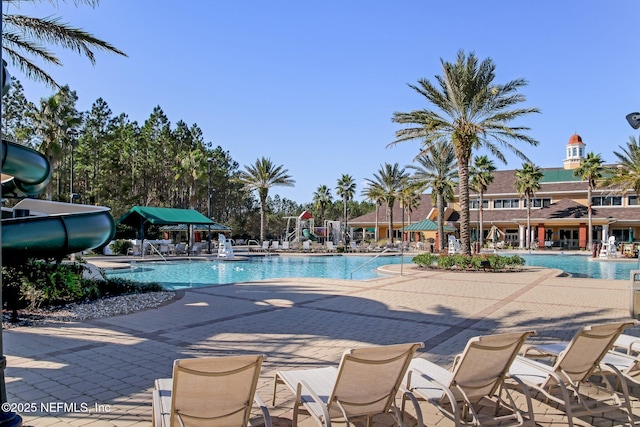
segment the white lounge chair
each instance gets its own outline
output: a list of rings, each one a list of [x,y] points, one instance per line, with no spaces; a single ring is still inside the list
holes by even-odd
[[[250,356],[213,357],[175,360],[173,370],[173,377],[169,379],[156,379],[153,394],[153,427],[203,426],[224,427],[248,427],[253,401],[261,409],[265,427],[271,427],[271,421],[266,407],[256,393],[257,384],[263,359],[263,355]]]
[[[509,423],[517,425],[535,425],[531,402],[524,385],[516,378],[511,378],[525,391],[526,403],[526,415],[518,406],[512,392],[505,383],[510,365],[516,357],[526,339],[535,333],[532,330],[527,332],[490,335],[471,338],[462,353],[456,356],[452,369],[448,370],[422,358],[416,358],[412,360],[404,382],[405,387],[418,398],[425,400],[434,405],[458,427],[468,423],[474,426],[500,423],[501,426]]]
[[[633,336],[631,335],[621,334],[616,340],[613,347],[619,349],[623,349],[627,354],[631,355],[640,353],[640,337]]]
[[[290,243],[289,241],[283,241],[282,246],[282,251],[289,251],[291,250]]]
[[[547,399],[562,405],[567,416],[569,425],[573,427],[573,417],[588,415],[597,415],[611,411],[625,411],[632,426],[634,423],[626,381],[615,369],[617,380],[622,385],[622,393],[617,393],[608,380],[602,368],[601,362],[615,341],[625,328],[634,325],[634,322],[619,322],[582,327],[564,347],[551,365],[519,355],[511,365],[510,373],[520,379],[529,387],[541,393]],[[599,374],[606,386],[602,387],[594,383],[589,383],[599,391],[599,399],[591,398],[580,392],[580,386],[587,383],[594,374]],[[538,357],[551,354],[549,346],[530,346],[525,351],[525,356]]]
[[[270,241],[266,240],[262,242],[262,250],[266,252],[268,252],[270,247]]]
[[[402,416],[395,402],[396,396],[401,388],[401,381],[416,350],[423,346],[421,342],[396,345],[371,347],[349,350],[344,353],[338,367],[328,367],[305,370],[283,371],[276,372],[275,377],[273,404],[275,405],[276,393],[278,384],[286,384],[296,396],[293,411],[293,427],[297,426],[300,407],[304,407],[320,426],[330,427],[333,420],[341,420],[346,422],[348,426],[355,419],[366,419],[369,426],[373,415],[384,414],[392,411],[399,425],[403,426]]]
[[[332,241],[327,241],[326,244],[326,251],[329,252],[335,252],[335,247]]]
[[[279,241],[275,240],[271,242],[270,250],[273,251],[279,251],[280,249]]]
[[[310,252],[311,248],[310,245],[310,241],[308,240],[304,241],[303,240],[302,246],[302,250],[305,252]]]
[[[141,256],[142,254],[141,250],[141,246],[135,244],[133,245],[127,249],[127,255],[137,256]]]

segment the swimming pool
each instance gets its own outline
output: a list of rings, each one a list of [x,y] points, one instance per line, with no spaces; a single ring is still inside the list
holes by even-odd
[[[601,279],[630,280],[630,271],[639,269],[637,260],[622,261],[604,260],[596,260],[584,255],[568,255],[556,254],[552,255],[536,254],[519,255],[526,260],[526,265],[537,266],[560,269],[574,277],[579,277]]]
[[[350,279],[353,271],[361,266],[361,269],[353,273],[353,280],[363,280],[382,276],[375,271],[377,267],[389,264],[398,264],[402,262],[402,256],[363,257],[339,256],[274,256],[270,257],[253,257],[243,261],[205,261],[171,262],[149,262],[139,263],[132,269],[107,271],[107,277],[120,277],[141,282],[157,282],[169,289],[176,289],[279,278],[292,277]],[[412,255],[405,255],[404,263],[411,264]],[[363,267],[366,262],[370,263]]]
[[[132,269],[106,271],[109,277],[120,277],[141,282],[159,282],[168,289],[176,289],[289,277],[324,278],[364,280],[382,276],[375,270],[380,266],[388,264],[411,263],[412,255],[404,255],[404,261],[401,256],[367,257],[335,256],[289,256],[253,257],[243,261],[202,261],[150,262],[139,263]],[[554,255],[527,254],[522,256],[528,265],[560,269],[575,277],[629,280],[630,270],[638,269],[638,263],[633,261],[603,261],[591,260],[589,256],[552,254]],[[366,266],[354,272],[358,268],[368,262]]]

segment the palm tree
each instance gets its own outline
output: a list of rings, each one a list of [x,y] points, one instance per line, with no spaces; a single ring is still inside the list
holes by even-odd
[[[525,115],[539,112],[538,108],[518,108],[514,107],[525,100],[524,95],[516,93],[520,88],[526,86],[526,81],[522,79],[513,80],[503,85],[493,83],[495,76],[495,66],[490,58],[479,63],[473,52],[466,56],[462,50],[458,52],[456,63],[441,61],[444,75],[435,77],[439,88],[425,79],[418,80],[418,85],[408,85],[414,90],[425,97],[437,110],[415,110],[407,113],[395,112],[392,120],[397,123],[410,126],[396,132],[396,140],[388,145],[415,139],[422,140],[425,152],[438,141],[448,142],[453,146],[459,169],[460,225],[460,234],[463,254],[470,254],[469,213],[469,165],[473,150],[482,146],[488,149],[493,156],[506,163],[500,147],[507,148],[523,160],[527,160],[526,156],[509,141],[522,141],[535,146],[539,142],[523,133],[530,128],[519,126],[509,126],[508,123]]]
[[[631,135],[626,147],[620,146],[621,152],[613,151],[618,160],[618,164],[609,170],[609,176],[604,179],[602,185],[622,194],[627,191],[633,191],[640,196],[640,146],[637,139]]]
[[[75,107],[76,94],[66,86],[50,97],[41,99],[39,107],[33,112],[33,120],[36,134],[39,141],[38,150],[45,155],[49,162],[52,170],[57,171],[57,198],[59,199],[61,194],[62,180],[60,169],[58,165],[65,147],[69,147],[72,143],[70,132],[77,129],[83,120]],[[48,184],[46,191],[47,200],[53,200],[52,184]]]
[[[62,62],[55,54],[47,49],[45,45],[55,45],[82,55],[88,58],[91,63],[95,65],[95,49],[102,50],[121,55],[126,57],[126,54],[107,42],[99,39],[90,33],[60,21],[59,17],[51,16],[40,18],[11,13],[2,13],[2,40],[3,58],[8,58],[11,63],[19,68],[28,78],[38,81],[42,81],[51,87],[58,88],[58,83],[43,69],[33,61],[38,60],[50,65],[62,66]],[[19,3],[26,1],[36,2],[40,0],[4,0],[4,4],[15,5],[12,9],[16,11],[20,7]],[[95,8],[100,0],[73,0],[77,6],[80,2]]]
[[[586,157],[582,159],[579,167],[574,170],[574,176],[579,176],[584,181],[585,179],[588,183],[587,203],[588,209],[588,239],[587,248],[591,248],[593,244],[592,208],[592,192],[597,186],[599,182],[602,178],[605,171],[603,164],[604,162],[600,155],[589,152]]]
[[[378,185],[374,183],[369,183],[363,191],[362,195],[368,200],[375,203],[376,208],[375,215],[375,242],[378,242],[379,238],[378,232],[379,228],[378,218],[379,214],[379,207],[381,206],[382,202],[384,196],[382,188]],[[363,234],[364,237],[364,231]]]
[[[374,174],[374,179],[365,179],[371,185],[377,186],[380,190],[382,195],[381,200],[387,203],[389,211],[389,227],[388,234],[389,244],[393,244],[393,208],[396,200],[399,196],[402,188],[408,175],[403,167],[401,170],[397,162],[393,165],[386,163]]]
[[[446,247],[446,237],[444,231],[444,219],[446,203],[453,200],[458,179],[458,169],[453,148],[450,144],[440,141],[431,146],[428,152],[421,153],[415,160],[419,165],[409,165],[406,167],[415,171],[409,181],[420,186],[424,192],[428,187],[432,189],[431,195],[438,212],[437,222],[438,234],[438,248],[442,249]]]
[[[478,208],[479,218],[479,235],[478,239],[481,249],[483,246],[483,197],[489,185],[493,182],[494,178],[493,172],[495,172],[496,168],[493,161],[489,159],[487,155],[476,156],[470,172],[470,187],[479,194],[479,204]]]
[[[320,185],[317,189],[313,196],[313,203],[316,208],[320,209],[320,215],[321,221],[324,220],[324,216],[327,206],[332,203],[333,199],[332,200],[332,195],[330,189],[325,185]]]
[[[246,165],[244,171],[240,171],[237,178],[247,191],[257,191],[260,205],[260,238],[262,242],[265,238],[266,212],[267,198],[270,187],[277,186],[293,186],[295,182],[288,173],[288,170],[281,165],[276,167],[270,159],[263,157],[256,160],[255,164],[251,165]]]
[[[337,195],[343,199],[343,216],[344,222],[343,235],[343,239],[345,246],[348,244],[348,201],[354,197],[356,188],[356,184],[353,178],[348,174],[343,174],[338,180],[336,190]]]
[[[540,188],[540,181],[543,175],[539,167],[531,163],[524,163],[521,169],[516,169],[515,174],[515,184],[516,190],[520,196],[524,195],[527,208],[527,221],[526,248],[530,249],[531,245],[531,225],[530,221],[531,211],[531,199]]]

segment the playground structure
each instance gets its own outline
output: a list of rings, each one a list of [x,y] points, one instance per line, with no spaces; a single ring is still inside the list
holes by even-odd
[[[318,236],[314,234],[314,219],[311,213],[305,210],[298,216],[285,217],[287,220],[287,224],[285,232],[285,240],[289,242],[301,242],[306,240],[319,241]]]

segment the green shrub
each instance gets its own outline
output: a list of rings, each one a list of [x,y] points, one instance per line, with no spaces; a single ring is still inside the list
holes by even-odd
[[[162,291],[162,286],[157,283],[140,283],[130,280],[118,278],[108,278],[104,280],[99,280],[83,278],[84,267],[76,263],[55,264],[42,261],[30,260],[20,267],[3,266],[3,277],[2,286],[5,308],[13,311],[13,320],[17,322],[17,310],[27,307],[32,308],[42,308],[98,299],[104,297],[135,293]]]
[[[521,266],[525,264],[525,260],[521,257],[517,255],[509,256],[501,256],[496,254],[486,255],[476,255],[472,256],[456,254],[452,255],[445,254],[438,256],[431,254],[421,254],[414,257],[412,260],[415,264],[425,267],[430,268],[450,269],[455,268],[465,270],[487,270],[485,269],[499,270],[507,268],[513,268]]]
[[[131,248],[131,242],[128,240],[115,240],[111,245],[111,249],[114,254],[123,255],[127,255],[128,249]]]
[[[430,253],[423,253],[425,254],[420,254],[414,257],[412,260],[414,263],[420,266],[428,268],[433,267],[436,263],[439,257],[435,255]]]

